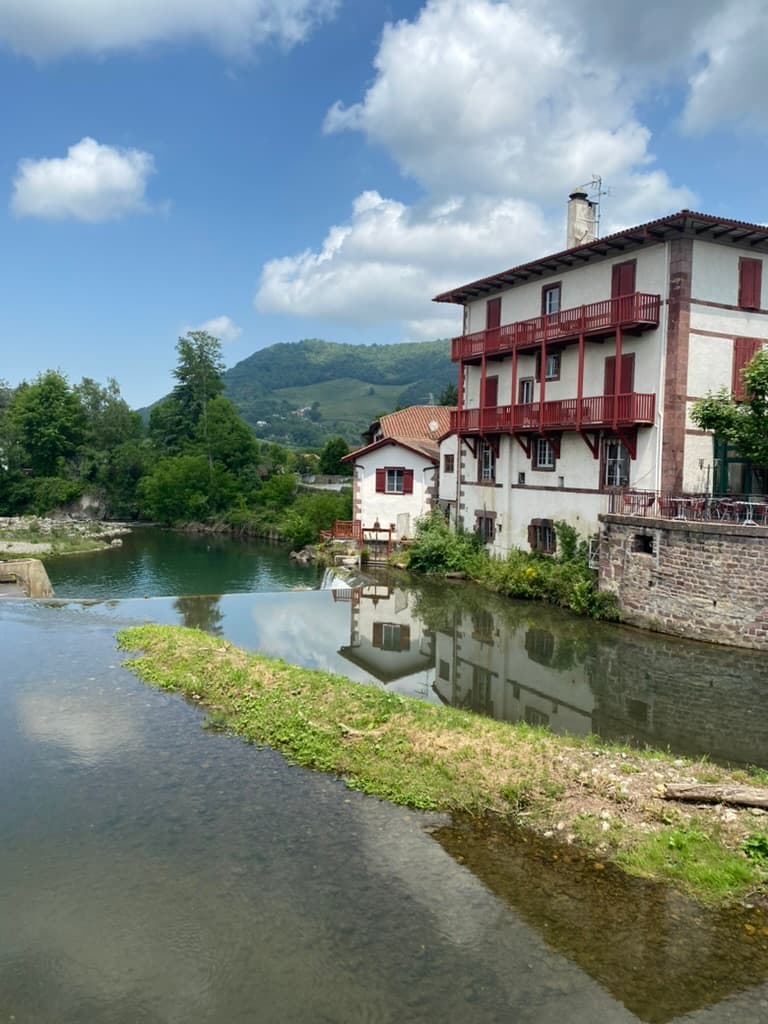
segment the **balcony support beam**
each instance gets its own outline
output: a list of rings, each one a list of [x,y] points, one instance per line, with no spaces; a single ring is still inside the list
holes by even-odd
[[[600,431],[593,431],[591,439],[589,432],[584,430],[580,430],[581,437],[585,442],[595,460],[599,459],[600,439]]]
[[[524,452],[528,460],[531,454],[531,439],[530,435],[517,433],[513,435]]]
[[[615,431],[618,423],[618,416],[619,396],[621,392],[622,349],[622,331],[621,326],[617,326],[616,331],[615,354],[614,379],[613,390],[613,427]]]
[[[585,336],[583,331],[579,334],[578,351],[577,395],[576,421],[577,429],[581,429],[582,415],[583,383],[584,379],[585,341]]]

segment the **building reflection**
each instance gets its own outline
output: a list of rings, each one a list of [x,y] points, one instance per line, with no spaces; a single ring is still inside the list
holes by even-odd
[[[350,604],[350,641],[339,653],[381,682],[404,692],[502,720],[545,726],[555,732],[584,736],[595,733],[606,739],[671,750],[692,756],[706,754],[716,760],[768,766],[768,668],[764,656],[752,652],[704,645],[580,619],[543,605],[499,599],[468,587],[452,591],[447,587],[419,590],[379,583],[337,595]]]

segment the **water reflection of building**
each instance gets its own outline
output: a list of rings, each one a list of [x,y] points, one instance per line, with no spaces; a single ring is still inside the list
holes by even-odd
[[[342,656],[385,684],[401,681],[398,689],[423,697],[429,696],[434,678],[434,635],[424,627],[423,620],[414,614],[412,606],[413,597],[408,591],[382,584],[373,584],[353,589],[348,596],[350,607],[350,643],[338,650]]]
[[[437,667],[435,690],[445,703],[507,721],[524,721],[534,725],[546,725],[554,731],[583,735],[592,732],[592,714],[595,702],[584,665],[574,658],[572,647],[567,638],[558,636],[552,631],[522,623],[516,626],[484,608],[455,614],[453,633],[436,632],[436,653]]]
[[[716,760],[768,766],[768,667],[762,654],[694,643],[577,618],[546,606],[504,600],[473,590],[407,590],[382,584],[336,595],[350,604],[350,642],[339,653],[381,682],[394,685],[401,692],[432,699],[502,720],[525,722],[576,735],[598,734],[606,739],[671,750],[692,756],[706,754]]]

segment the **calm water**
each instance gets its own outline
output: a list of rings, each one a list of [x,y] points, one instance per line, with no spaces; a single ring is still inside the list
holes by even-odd
[[[103,601],[83,614],[185,624],[217,632],[241,645],[303,665],[336,671],[358,680],[509,721],[523,720],[562,732],[603,737],[733,763],[768,767],[768,659],[764,654],[700,644],[581,619],[538,604],[505,600],[473,587],[385,577],[356,590],[291,592],[292,587],[319,586],[319,572],[290,562],[284,548],[150,530],[137,531],[121,549],[51,561],[48,568],[58,596],[129,598],[177,593],[191,596],[144,600],[130,606]]]
[[[217,594],[283,590],[298,586],[317,586],[318,570],[314,567],[303,567],[288,559],[286,547],[256,541],[236,540],[221,536],[187,534],[150,528],[140,528],[124,538],[122,546],[102,552],[47,559],[45,565],[57,596],[84,598],[122,598],[175,595]]]
[[[134,600],[107,605],[4,603],[0,608],[0,1020],[24,1024],[238,1024],[427,1022],[569,1024],[684,1021],[688,1024],[758,1023],[768,1019],[768,940],[759,917],[702,913],[669,893],[592,868],[561,850],[440,816],[412,813],[346,790],[338,781],[288,766],[279,755],[200,728],[202,713],[179,698],[144,687],[122,666],[113,641],[116,626],[153,614],[185,616],[173,601]],[[259,645],[270,632],[269,597],[222,599],[217,629],[237,620]],[[345,611],[348,622],[353,602],[334,601],[329,593],[280,596]],[[250,601],[253,614],[231,617],[230,602]]]

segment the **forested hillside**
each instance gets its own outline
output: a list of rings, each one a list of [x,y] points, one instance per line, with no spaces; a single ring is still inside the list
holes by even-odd
[[[320,446],[331,436],[343,436],[352,444],[358,443],[363,429],[379,414],[405,405],[437,402],[447,387],[456,383],[456,370],[450,359],[449,340],[385,345],[353,345],[307,339],[296,343],[277,344],[260,350],[224,373],[226,393],[260,438],[293,445]]]

